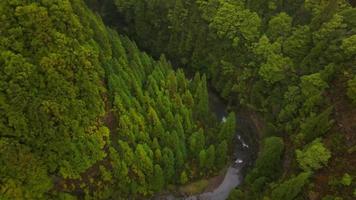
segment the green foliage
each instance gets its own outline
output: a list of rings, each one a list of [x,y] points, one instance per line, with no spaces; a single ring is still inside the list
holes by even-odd
[[[183,184],[187,183],[188,181],[188,177],[185,171],[183,171],[180,176],[180,183]]]
[[[215,88],[232,106],[239,104],[259,113],[267,123],[269,135],[283,135],[287,141],[292,141],[297,148],[327,134],[333,124],[333,90],[338,90],[337,97],[347,96],[356,103],[355,56],[355,10],[344,0],[321,1],[313,0],[269,0],[265,1],[257,0],[236,1],[228,0],[157,0],[109,0],[105,1],[89,0],[85,1],[113,27],[137,41],[139,47],[150,52],[158,61],[139,51],[135,43],[107,28],[98,16],[88,9],[83,0],[27,0],[2,0],[0,4],[0,174],[0,198],[15,199],[73,198],[65,193],[76,193],[81,189],[87,198],[104,199],[128,198],[137,199],[147,198],[171,184],[180,184],[215,172],[226,164],[235,128],[235,115],[231,113],[224,124],[211,123],[213,118],[209,109],[207,83]],[[285,145],[280,138],[272,137],[266,139],[254,169],[248,175],[246,184],[236,196],[247,199],[257,199],[267,195],[266,188],[273,188],[270,182],[277,179],[281,171],[281,156]],[[272,193],[276,199],[292,199],[296,197],[306,178],[300,175],[279,185]],[[309,145],[298,152],[305,168],[316,167]],[[189,82],[180,68],[175,72],[163,54],[176,66],[184,66],[188,72],[196,72],[194,80]],[[347,82],[346,92],[338,85]],[[73,183],[61,188],[61,183]],[[328,156],[323,150],[323,161]],[[79,190],[79,185],[87,185]],[[57,180],[55,186],[52,177]]]
[[[161,165],[156,164],[154,167],[154,173],[153,177],[152,184],[154,191],[160,191],[164,188],[165,184],[163,171],[162,170],[160,166]]]
[[[345,186],[350,186],[352,183],[353,177],[351,176],[347,173],[345,173],[342,178],[341,180],[341,184]]]
[[[221,126],[219,133],[217,137],[218,140],[221,141],[228,141],[228,146],[231,146],[232,144],[233,139],[236,132],[236,116],[234,112],[231,112],[227,117],[225,122],[222,123]]]
[[[307,26],[299,26],[295,28],[295,29],[289,37],[284,41],[283,45],[283,49],[284,53],[288,55],[288,56],[296,59],[296,61],[297,61],[305,56],[310,47],[311,41],[311,32],[309,27]]]
[[[119,11],[127,25],[122,25],[127,28],[126,32],[137,41],[140,46],[150,50],[154,54],[164,52],[173,63],[184,67],[189,71],[205,73],[211,85],[232,105],[238,104],[258,112],[266,122],[269,135],[285,136],[286,141],[292,141],[293,146],[302,149],[302,145],[308,144],[317,138],[326,136],[334,123],[333,102],[330,98],[337,94],[331,90],[345,91],[337,84],[347,82],[347,96],[354,102],[353,82],[355,61],[353,49],[355,30],[355,10],[345,1],[286,0],[282,1],[272,0],[265,1],[255,0],[238,1],[226,0],[190,0],[184,1],[177,0],[173,1],[117,1]],[[277,179],[281,171],[281,156],[284,146],[277,142],[276,149],[267,154],[277,155],[270,159],[261,151],[259,157],[267,157],[256,162],[256,166],[247,178],[247,183],[242,187],[243,199],[260,199],[267,195],[266,188],[271,188],[270,182]],[[187,135],[189,149],[188,158],[199,164],[199,153],[203,150],[208,154],[208,146],[213,139],[217,138],[218,143],[214,144],[216,155],[226,154],[230,143],[227,125],[223,124],[215,138],[211,134],[203,135],[196,130]],[[199,78],[194,78],[190,93],[194,101],[187,92],[182,102],[193,102],[195,110],[205,111],[207,103],[200,101],[197,92]],[[198,126],[205,127],[210,117],[200,116],[193,112],[185,112],[184,119],[192,117],[201,122]],[[285,168],[293,171],[294,158],[288,157]],[[226,160],[226,156],[216,156],[215,163],[221,166]],[[195,123],[182,123],[183,128],[194,129]],[[337,93],[339,98],[346,95]],[[120,23],[119,29],[123,29]]]
[[[350,99],[351,99],[354,104],[356,104],[356,75],[352,78],[354,79],[350,79],[348,82],[347,94]]]
[[[356,35],[353,35],[347,38],[343,39],[341,48],[343,49],[345,53],[349,56],[355,56],[356,54]]]
[[[292,19],[289,15],[284,12],[282,12],[272,18],[268,23],[268,30],[267,32],[269,37],[273,39],[277,39],[279,37],[285,37],[289,35],[291,31],[292,27]]]
[[[332,111],[332,107],[330,107],[318,115],[314,113],[310,113],[312,114],[307,118],[305,120],[301,125],[301,131],[300,129],[303,138],[305,142],[309,142],[312,141],[318,137],[320,137],[324,135],[331,127],[334,121],[330,119],[330,115]]]
[[[248,174],[247,178],[247,182],[252,184],[254,182],[260,177],[264,177],[268,179],[270,181],[275,180],[280,174],[281,170],[281,166],[282,156],[284,149],[284,144],[282,139],[278,137],[268,137],[270,138],[266,138],[263,142],[263,147],[261,152],[260,152],[256,161],[256,164],[253,170]]]
[[[302,191],[302,189],[307,182],[309,177],[310,177],[310,174],[306,172],[302,172],[304,173],[300,173],[298,176],[291,178],[288,180],[278,185],[272,192],[271,199],[278,200],[292,200],[296,198],[298,194]]]
[[[70,198],[61,191],[73,193],[85,190],[86,196],[97,199],[136,198],[150,197],[154,192],[159,192],[169,184],[185,183],[192,179],[198,178],[221,168],[226,164],[227,147],[223,146],[224,160],[220,160],[219,167],[215,166],[215,146],[219,145],[221,141],[207,141],[207,133],[218,135],[218,123],[204,125],[212,118],[209,106],[206,76],[198,73],[194,82],[188,81],[182,70],[174,71],[164,55],[157,61],[140,51],[135,43],[107,28],[98,16],[88,9],[82,0],[28,1],[15,1],[5,0],[0,3],[1,26],[0,47],[0,126],[2,134],[0,138],[1,154],[0,158],[1,184],[0,188],[1,198],[22,199],[48,199],[49,189],[58,190],[57,198]],[[118,1],[114,3],[135,16],[132,20],[139,23],[144,18],[148,22],[164,18],[154,12],[158,8],[169,16],[170,32],[180,31],[185,27],[177,18],[183,18],[187,13],[184,2],[177,1],[174,7],[167,11],[168,5],[162,1],[154,5],[141,1]],[[157,31],[159,28],[141,22],[137,30]],[[53,186],[51,176],[55,176],[59,182],[68,183],[68,187]],[[173,42],[181,36],[177,35],[169,38]],[[190,45],[180,47],[180,52],[185,51]],[[98,2],[91,1],[89,5],[96,6]],[[200,152],[205,152],[206,156],[199,156]],[[199,157],[203,158],[199,165]]]
[[[239,189],[235,189],[233,190],[231,191],[233,192],[230,192],[228,199],[229,200],[243,199],[244,197],[244,196],[243,192]]]
[[[312,171],[317,170],[327,165],[328,160],[330,159],[331,155],[330,151],[326,148],[324,146],[320,139],[316,139],[304,149],[302,150],[296,150],[296,155],[298,163],[301,168],[306,171]]]
[[[228,144],[225,139],[224,141],[223,141],[217,146],[216,155],[217,155],[215,160],[216,166],[216,167],[220,168],[221,167],[225,164],[227,160]]]
[[[268,83],[273,84],[286,78],[286,71],[290,68],[292,64],[290,59],[286,57],[284,57],[278,54],[271,54],[267,59],[266,63],[262,64],[260,70],[259,69],[259,74],[263,80],[264,80]]]
[[[229,2],[225,2],[221,1],[220,4],[221,4],[217,10],[216,14],[211,20],[210,26],[215,29],[219,37],[228,39],[232,41],[234,46],[238,45],[239,40],[243,39],[248,41],[252,41],[256,39],[258,35],[261,21],[257,14],[250,11],[244,8],[240,2],[235,3]]]

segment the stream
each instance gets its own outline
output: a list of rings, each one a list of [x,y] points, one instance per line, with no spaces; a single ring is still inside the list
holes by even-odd
[[[239,185],[241,184],[246,173],[246,169],[253,164],[257,153],[257,146],[256,142],[257,134],[257,130],[253,122],[249,117],[248,113],[240,112],[236,109],[235,111],[236,115],[236,135],[234,144],[235,144],[233,153],[231,163],[226,172],[223,180],[220,185],[210,192],[206,192],[199,194],[191,196],[181,197],[176,197],[172,194],[162,196],[155,199],[164,200],[224,200],[228,198],[230,192]],[[226,118],[228,114],[226,105],[224,101],[213,91],[209,89],[209,98],[210,108],[215,114],[218,119],[223,122]]]

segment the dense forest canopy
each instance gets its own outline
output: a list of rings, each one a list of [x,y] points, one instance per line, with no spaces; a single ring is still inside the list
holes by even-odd
[[[231,192],[229,199],[263,200],[288,200],[301,199],[346,200],[356,198],[356,67],[356,10],[350,1],[342,0],[102,0],[1,0],[0,5],[0,199],[145,199],[178,186],[218,174],[230,162],[236,127],[235,113],[231,112],[224,121],[219,121],[210,108],[208,86],[219,92],[231,108],[248,110],[260,128],[260,150],[254,165],[248,172],[242,185]]]
[[[7,199],[26,199],[69,198],[70,194],[79,194],[80,197],[104,199],[113,198],[145,197],[162,190],[169,184],[184,184],[190,180],[209,175],[225,166],[235,129],[235,115],[231,114],[224,123],[218,122],[209,108],[206,76],[197,73],[193,80],[188,80],[182,70],[174,71],[163,55],[157,62],[146,54],[139,51],[134,43],[105,26],[97,15],[92,13],[82,1],[55,1],[23,2],[5,1],[0,4],[2,16],[1,25],[1,133],[1,197]]]

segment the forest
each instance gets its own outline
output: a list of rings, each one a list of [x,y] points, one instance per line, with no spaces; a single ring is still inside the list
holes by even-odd
[[[229,192],[227,200],[352,200],[356,197],[356,1],[337,0],[34,0],[0,0],[0,200],[37,199],[69,200],[82,199],[165,199],[167,193],[177,199],[199,194],[202,190],[187,194],[179,191],[225,173],[236,158],[236,130],[244,124],[236,118],[243,114],[255,125],[258,135],[243,133],[258,142],[252,147],[256,155],[252,164],[244,167],[242,181]],[[211,95],[214,90],[226,105],[228,113],[221,121],[212,108]]]

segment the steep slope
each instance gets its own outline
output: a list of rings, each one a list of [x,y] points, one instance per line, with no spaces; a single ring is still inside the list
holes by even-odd
[[[259,113],[266,122],[265,137],[261,143],[263,147],[255,167],[247,177],[244,187],[232,195],[232,199],[291,199],[307,197],[313,199],[354,198],[354,182],[349,183],[355,176],[356,172],[353,167],[356,141],[353,135],[356,131],[354,125],[355,112],[356,82],[355,73],[356,39],[355,32],[356,10],[346,0],[312,0],[300,1],[284,0],[280,1],[272,0],[265,1],[255,0],[168,0],[149,1],[145,0],[113,0],[100,10],[107,15],[107,10],[113,10],[109,5],[117,7],[118,14],[106,16],[106,20],[112,22],[116,19],[121,26],[126,26],[122,30],[137,42],[139,46],[156,56],[163,52],[176,64],[183,64],[187,70],[205,72],[214,87],[220,91],[222,97],[235,104],[241,105]],[[282,137],[285,149],[282,153],[279,148],[272,148],[273,144],[279,144],[276,139],[269,143],[271,137]],[[345,148],[334,148],[341,145]],[[319,177],[325,177],[320,182]],[[347,184],[342,183],[345,178]]]
[[[223,167],[227,163],[228,151],[235,129],[235,118],[233,113],[224,123],[219,123],[209,109],[206,78],[198,73],[192,81],[187,80],[182,70],[174,71],[164,56],[158,61],[139,51],[135,44],[128,39],[105,27],[100,18],[91,12],[81,0],[62,0],[18,1],[6,0],[0,2],[0,160],[0,199],[73,199],[77,198],[100,199],[120,199],[149,197],[171,185],[184,184],[192,180],[212,174]]]

